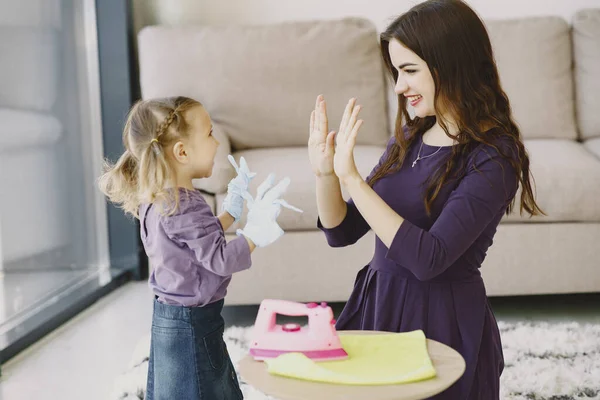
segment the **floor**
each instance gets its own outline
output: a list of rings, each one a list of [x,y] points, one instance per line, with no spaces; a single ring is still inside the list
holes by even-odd
[[[85,400],[106,399],[115,378],[124,371],[129,361],[134,347],[138,340],[148,332],[151,319],[152,296],[145,282],[130,282],[101,299],[89,308],[49,335],[2,366],[2,376],[0,380],[0,400],[26,400],[38,398],[68,400]],[[582,323],[600,323],[600,294],[572,296],[546,296],[511,298],[492,298],[492,305],[498,319],[505,321],[544,320],[555,321],[576,321]],[[225,308],[224,315],[227,325],[252,325],[258,308],[253,306]],[[333,304],[336,315],[341,309],[343,304]]]
[[[100,300],[52,333],[3,365],[0,380],[0,400],[25,400],[41,398],[52,400],[83,400],[106,399],[116,376],[122,372],[128,363],[133,349],[138,340],[148,331],[151,319],[151,295],[146,284],[142,282],[132,282],[121,287]]]

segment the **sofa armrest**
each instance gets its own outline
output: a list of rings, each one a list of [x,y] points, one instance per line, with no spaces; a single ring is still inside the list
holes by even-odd
[[[231,144],[229,139],[222,128],[213,122],[213,135],[220,144],[217,150],[212,176],[206,178],[193,180],[193,186],[196,188],[212,194],[223,193],[227,191],[227,185],[231,179],[233,179],[235,175],[235,170],[227,158],[228,155],[231,154]]]

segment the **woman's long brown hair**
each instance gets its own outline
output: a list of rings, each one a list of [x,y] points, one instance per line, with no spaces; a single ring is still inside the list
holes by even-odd
[[[381,53],[386,66],[396,83],[398,72],[392,64],[389,53],[390,40],[396,40],[416,54],[427,63],[435,82],[435,115],[449,117],[458,127],[458,135],[450,135],[446,122],[442,118],[439,123],[449,137],[453,138],[459,143],[452,147],[452,153],[444,167],[439,169],[430,179],[425,194],[425,210],[430,213],[432,205],[444,184],[451,179],[463,177],[468,166],[463,161],[474,148],[481,144],[492,146],[503,157],[507,158],[515,170],[522,189],[520,205],[521,215],[525,211],[531,215],[543,214],[534,198],[529,167],[529,158],[522,142],[520,131],[513,120],[508,97],[502,89],[488,34],[482,21],[470,7],[460,0],[430,0],[417,5],[393,21],[381,35]],[[398,110],[395,129],[395,143],[389,152],[388,157],[368,181],[371,186],[387,174],[398,170],[403,164],[408,149],[418,135],[424,133],[436,123],[436,116],[411,119],[407,109],[406,98],[398,94]],[[500,137],[508,139],[515,154],[510,154],[501,146],[496,146]],[[513,210],[514,198],[507,208],[507,214]],[[489,126],[496,129],[481,129]]]

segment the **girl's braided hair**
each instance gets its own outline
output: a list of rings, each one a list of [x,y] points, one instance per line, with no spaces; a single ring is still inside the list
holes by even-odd
[[[175,174],[166,157],[164,149],[179,140],[188,136],[188,125],[183,117],[186,111],[201,105],[198,101],[185,97],[172,97],[138,101],[129,112],[123,133],[123,143],[126,150],[116,163],[112,164],[106,159],[103,173],[99,179],[100,190],[114,203],[118,205],[127,213],[139,218],[139,206],[143,203],[155,203],[161,211],[170,214],[176,213],[179,200],[179,190],[169,190],[168,186],[173,184]]]

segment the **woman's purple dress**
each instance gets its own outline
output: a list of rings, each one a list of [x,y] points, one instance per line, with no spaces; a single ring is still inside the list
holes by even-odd
[[[374,189],[381,198],[404,219],[389,249],[376,237],[374,258],[358,273],[353,291],[336,324],[337,330],[375,330],[401,332],[422,329],[427,337],[450,346],[459,352],[466,360],[466,370],[460,380],[447,390],[433,398],[450,400],[473,399],[492,400],[499,399],[499,380],[504,364],[499,330],[487,298],[484,284],[479,269],[492,242],[498,225],[516,192],[518,183],[513,167],[490,146],[480,145],[467,156],[467,172],[462,178],[445,185],[432,207],[431,215],[427,216],[424,205],[424,184],[430,175],[447,160],[452,151],[450,146],[444,147],[433,156],[420,160],[412,167],[422,141],[420,134],[410,147],[405,163],[399,171],[383,178],[375,184]],[[326,229],[318,222],[319,228],[323,230],[330,246],[339,247],[353,244],[371,229],[350,199],[346,217],[337,227]],[[439,148],[423,144],[421,158],[432,154]],[[509,146],[499,141],[503,149],[510,151]],[[393,143],[392,138],[380,164]]]

